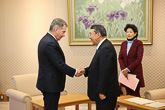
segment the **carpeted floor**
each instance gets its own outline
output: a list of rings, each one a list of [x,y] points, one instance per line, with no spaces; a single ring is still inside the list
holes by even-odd
[[[0,110],[9,110],[9,103],[7,102],[0,102]],[[80,104],[79,106],[79,110],[87,110],[87,104]],[[75,106],[67,106],[69,107],[65,107],[65,110],[75,110]],[[125,107],[119,107],[119,109],[117,110],[127,110],[127,108]],[[95,104],[92,104],[92,110],[96,110],[96,108]]]
[[[88,110],[87,107],[88,107],[87,104],[80,104],[79,106],[79,110]],[[75,106],[68,106],[70,107],[66,107],[65,110],[75,110]],[[122,106],[121,106],[117,109],[120,110],[127,110],[127,108]],[[92,104],[92,110],[96,110],[96,105],[94,104]]]
[[[0,102],[0,110],[9,110],[9,103],[7,102]]]

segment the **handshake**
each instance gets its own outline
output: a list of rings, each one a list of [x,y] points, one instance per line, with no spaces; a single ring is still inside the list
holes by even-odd
[[[81,68],[75,70],[77,70],[77,74],[76,72],[75,77],[78,77],[84,74],[85,73],[85,69]]]

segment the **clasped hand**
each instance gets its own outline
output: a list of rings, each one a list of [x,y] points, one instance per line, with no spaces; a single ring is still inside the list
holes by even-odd
[[[80,68],[78,69],[77,70],[77,74],[76,72],[75,77],[78,77],[84,74],[85,73],[85,69]]]
[[[128,75],[128,70],[126,68],[122,70],[122,72],[126,78]]]

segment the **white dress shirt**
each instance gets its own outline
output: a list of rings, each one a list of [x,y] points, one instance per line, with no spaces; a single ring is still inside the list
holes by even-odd
[[[97,46],[96,50],[98,50],[98,49],[102,43],[107,39],[105,37]]]

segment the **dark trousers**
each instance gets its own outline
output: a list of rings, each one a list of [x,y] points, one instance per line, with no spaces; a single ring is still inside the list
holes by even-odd
[[[134,91],[131,89],[127,87],[125,87],[126,89],[127,95],[132,95],[138,97],[140,97],[140,87],[137,86],[136,90]]]
[[[106,100],[96,101],[96,110],[115,110],[117,99],[117,97],[111,97],[113,98],[104,99]]]
[[[42,92],[44,97],[43,96],[45,110],[58,110],[58,104],[60,96],[60,92],[55,93],[57,92],[48,93],[50,92]]]

